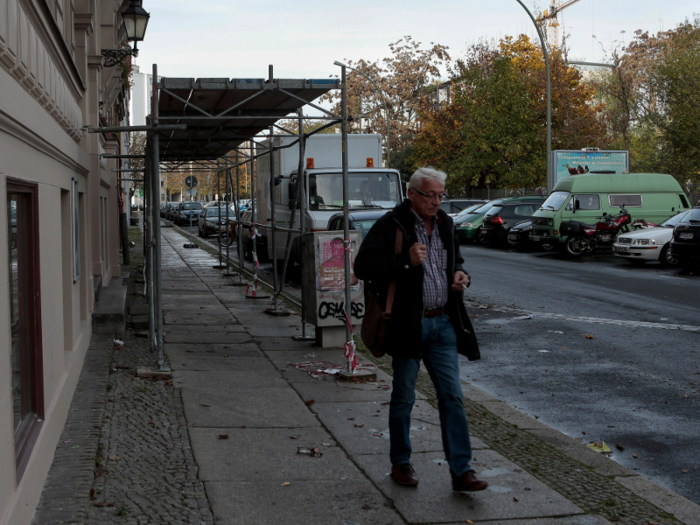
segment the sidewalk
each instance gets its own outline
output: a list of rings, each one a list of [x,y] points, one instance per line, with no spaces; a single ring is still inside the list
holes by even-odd
[[[389,479],[388,405],[391,381],[387,359],[376,360],[377,383],[343,383],[317,370],[332,364],[343,366],[342,350],[322,350],[307,342],[295,342],[290,336],[300,333],[300,317],[270,317],[262,313],[269,303],[244,298],[245,287],[235,287],[211,266],[218,261],[206,251],[182,248],[186,238],[170,228],[163,230],[163,294],[166,354],[173,372],[173,381],[136,380],[135,367],[154,364],[145,341],[128,329],[124,349],[111,349],[110,341],[96,340],[88,355],[91,365],[85,368],[34,523],[138,524],[155,523],[358,525],[421,523],[460,523],[578,525],[680,523],[700,525],[700,507],[652,483],[466,383],[464,404],[470,419],[475,471],[491,485],[486,491],[462,498],[452,495],[449,472],[442,453],[439,422],[430,381],[422,372],[412,428],[413,462],[421,482],[417,489],[399,487]],[[81,387],[104,391],[104,404],[84,399]],[[99,421],[90,431],[76,428],[75,421],[85,420],[87,414]],[[361,364],[376,365],[361,355]],[[129,292],[141,286],[131,282]]]

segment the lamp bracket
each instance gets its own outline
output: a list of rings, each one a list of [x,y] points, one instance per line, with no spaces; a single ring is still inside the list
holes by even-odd
[[[101,54],[103,58],[103,63],[104,67],[112,67],[119,64],[123,59],[129,56],[134,57],[138,57],[138,49],[124,48],[125,49],[109,50],[105,49],[101,50]]]

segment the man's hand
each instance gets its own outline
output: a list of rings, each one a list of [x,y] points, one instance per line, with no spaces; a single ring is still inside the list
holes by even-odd
[[[470,281],[469,277],[463,271],[458,271],[454,273],[454,278],[452,286],[451,285],[452,290],[457,291],[461,290],[465,287],[469,286]]]
[[[409,250],[410,262],[411,266],[416,266],[420,265],[424,263],[427,257],[427,248],[424,244],[414,243]]]

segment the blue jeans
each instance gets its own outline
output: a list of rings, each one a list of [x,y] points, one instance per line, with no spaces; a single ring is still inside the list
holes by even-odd
[[[443,315],[430,318],[424,318],[422,324],[423,360],[434,385],[437,395],[444,452],[453,475],[459,476],[470,470],[470,463],[472,456],[467,417],[463,403],[463,395],[460,381],[455,332],[448,317]],[[420,359],[394,358],[392,362],[393,372],[393,389],[391,397],[389,421],[390,437],[390,460],[393,465],[409,463],[412,451],[410,441],[411,412],[415,401],[415,388],[417,376],[420,366]]]

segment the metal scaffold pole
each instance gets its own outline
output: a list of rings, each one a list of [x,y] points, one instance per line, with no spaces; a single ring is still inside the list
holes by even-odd
[[[255,143],[251,140],[251,153],[250,158],[251,172],[251,209],[252,213],[251,224],[252,255],[253,261],[253,280],[246,289],[246,298],[256,299],[268,297],[258,293],[258,288],[259,278],[258,273],[260,268],[257,252],[257,221],[255,191],[256,183],[254,158],[255,160],[254,147]]]
[[[152,190],[153,152],[153,144],[151,139],[147,147],[148,154],[151,159],[151,163],[147,168],[144,178],[144,191],[146,196],[144,210],[144,237],[146,264],[145,270],[146,292],[145,291],[148,307],[148,316],[149,338],[150,348],[152,352],[156,351],[155,337],[156,325],[156,316],[154,296],[154,268],[153,245],[154,240],[152,232],[153,232],[152,217],[150,213],[150,205]],[[149,132],[152,140],[153,132]]]
[[[239,263],[239,275],[238,284],[241,285],[243,284],[242,280],[244,271],[244,261],[241,237],[241,222],[240,199],[240,165],[239,150],[237,146],[236,151],[236,197],[234,210],[236,221],[236,239]]]
[[[305,151],[306,141],[303,126],[303,111],[300,107],[298,111],[299,141],[299,159],[297,172],[298,196],[299,214],[300,212],[299,229],[300,234],[299,241],[299,252],[301,255],[299,261],[301,268],[302,281],[304,278],[304,272],[306,264],[304,254],[304,236],[306,232],[306,197],[305,188],[306,184],[305,167]],[[293,336],[293,339],[298,341],[313,340],[316,338],[306,335],[306,311],[305,294],[302,289],[301,300],[301,336]]]
[[[160,220],[159,210],[160,206],[160,154],[159,149],[160,143],[158,132],[154,130],[152,150],[153,160],[151,172],[151,188],[153,196],[154,252],[155,287],[154,292],[155,296],[156,336],[155,342],[156,346],[159,366],[158,371],[165,372],[171,370],[165,364],[163,341],[162,282],[161,245]],[[158,114],[157,65],[153,64],[153,95],[152,114],[154,118],[153,125],[158,126]]]
[[[353,337],[352,316],[351,281],[351,263],[352,245],[349,233],[349,209],[348,156],[347,146],[348,130],[347,97],[347,84],[346,68],[343,64],[341,68],[341,101],[342,121],[341,125],[342,159],[343,203],[344,260],[344,278],[345,298],[344,305],[346,336],[346,342],[344,346],[344,352],[348,366],[348,373],[354,374],[357,364],[357,360],[355,352],[355,343]]]
[[[230,161],[228,153],[225,156],[225,182],[227,190],[226,189],[225,210],[225,234],[223,237],[226,243],[226,272],[222,275],[225,277],[229,277],[235,275],[230,272],[231,267],[230,254],[230,247],[232,240],[229,224],[230,197],[229,197],[233,190],[233,186],[231,178],[231,173],[229,165]],[[221,216],[221,209],[219,206],[219,223]]]
[[[272,307],[265,310],[265,313],[275,315],[279,314],[277,296],[278,276],[277,269],[278,271],[276,244],[275,197],[274,199],[275,174],[274,139],[274,126],[269,126],[269,139],[270,143],[269,150],[270,159],[269,164],[270,168],[269,187],[269,198],[268,202],[270,213],[270,225],[268,243],[271,244],[273,271],[273,282]]]
[[[228,260],[225,266],[223,263],[222,242],[226,242],[226,237],[220,230],[217,235],[218,245],[218,264],[213,266],[214,269],[222,269],[227,268],[228,264]],[[217,184],[217,204],[220,214],[221,208],[221,182],[220,159],[217,158],[216,162]]]

